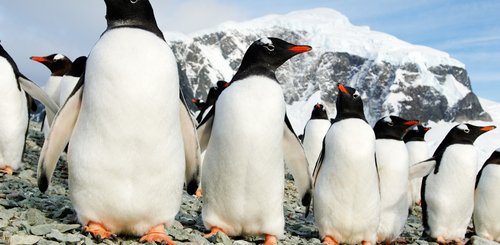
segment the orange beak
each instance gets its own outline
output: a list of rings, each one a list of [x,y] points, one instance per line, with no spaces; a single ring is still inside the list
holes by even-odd
[[[45,57],[41,57],[33,56],[29,58],[34,61],[40,62],[43,63],[41,62],[46,62],[48,61]]]
[[[431,128],[432,127],[424,127],[424,132],[428,132]]]
[[[321,106],[318,102],[315,106],[316,108],[320,109],[321,107]]]
[[[199,102],[201,100],[196,99],[192,99],[192,102],[195,103]]]
[[[349,95],[349,93],[345,87],[341,84],[338,84],[338,90],[343,93]]]
[[[297,45],[295,46],[294,46],[288,49],[289,50],[296,53],[302,53],[307,52],[313,49],[312,48],[312,47],[305,45]]]
[[[496,128],[496,126],[488,126],[480,128],[481,131],[486,131],[484,132],[490,131]]]
[[[418,120],[410,120],[412,121],[408,121],[404,123],[404,125],[409,126],[414,126],[420,123],[419,122]]]

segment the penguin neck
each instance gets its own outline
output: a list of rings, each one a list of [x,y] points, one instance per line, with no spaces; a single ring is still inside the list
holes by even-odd
[[[338,113],[333,122],[335,123],[345,119],[355,118],[360,119],[368,123],[366,119],[364,114],[363,113],[361,114],[353,112],[341,112],[343,113]]]
[[[107,24],[108,26],[105,32],[113,29],[122,28],[136,28],[151,32],[152,33],[159,37],[160,39],[165,40],[165,39],[163,34],[157,25],[156,21],[149,21],[145,23],[143,21],[133,20],[107,20]]]
[[[252,65],[246,66],[243,62],[240,68],[234,76],[232,80],[230,81],[232,82],[244,79],[251,76],[263,76],[269,78],[278,82],[275,74],[275,70],[267,66],[257,65]]]

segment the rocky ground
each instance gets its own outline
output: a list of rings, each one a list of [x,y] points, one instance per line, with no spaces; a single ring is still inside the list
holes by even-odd
[[[68,198],[67,171],[64,154],[56,170],[49,189],[44,195],[39,191],[36,184],[36,165],[41,147],[43,143],[43,135],[39,130],[39,125],[33,122],[28,137],[26,152],[24,158],[25,166],[12,176],[0,175],[0,244],[36,244],[40,245],[65,244],[99,244],[88,235],[82,234],[82,226],[77,222],[76,215]],[[180,213],[177,216],[177,222],[168,229],[168,233],[177,244],[214,244],[227,245],[236,244],[241,245],[263,243],[263,237],[244,237],[230,238],[220,233],[215,237],[208,240],[202,237],[205,232],[201,219],[201,201],[185,193]],[[318,231],[314,224],[312,216],[304,220],[304,207],[299,205],[296,191],[290,176],[287,176],[285,203],[286,231],[286,238],[280,241],[281,244],[320,244]],[[419,207],[414,207],[413,211],[401,236],[412,244],[428,244],[428,242],[420,238],[423,229],[420,219],[421,211]],[[113,240],[104,240],[101,244],[138,244],[138,238],[121,236]],[[476,244],[488,242],[473,236],[470,241]]]

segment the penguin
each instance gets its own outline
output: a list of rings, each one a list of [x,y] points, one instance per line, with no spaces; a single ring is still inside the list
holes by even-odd
[[[207,93],[207,98],[205,102],[199,104],[199,107],[198,107],[200,111],[196,119],[198,123],[200,123],[210,110],[211,108],[214,104],[221,93],[221,92],[230,84],[225,81],[219,80],[216,84],[216,86],[210,88],[208,94]],[[196,104],[195,100],[192,102]]]
[[[500,189],[497,187],[500,186],[500,148],[491,154],[482,167],[476,178],[476,185],[474,197],[474,205],[473,220],[475,233],[479,236],[486,239],[500,242],[500,228],[499,224],[500,216]]]
[[[433,157],[426,161],[435,163],[435,168],[431,173],[423,178],[421,190],[422,204],[422,215],[424,230],[424,235],[428,236],[442,244],[452,242],[462,243],[468,226],[472,216],[474,201],[474,188],[477,169],[477,151],[473,144],[476,139],[481,135],[496,128],[495,126],[478,127],[467,123],[463,123],[455,126],[450,130],[433,154]]]
[[[425,141],[425,134],[432,128],[419,125],[406,133],[403,139],[406,145],[408,152],[410,166],[425,160],[429,158],[430,155],[427,144]],[[410,180],[408,191],[409,208],[411,208],[412,204],[421,205],[420,190],[422,179],[420,178],[417,178]]]
[[[62,105],[59,103],[60,91],[60,83],[63,76],[70,71],[72,63],[70,59],[64,55],[56,53],[46,56],[33,56],[29,58],[32,60],[38,62],[46,66],[51,72],[51,74],[44,87],[43,87],[46,92],[56,104],[60,107]],[[44,133],[44,136],[47,137],[49,131],[50,125],[45,118],[43,122],[41,128]]]
[[[315,219],[323,243],[332,244],[351,243],[374,244],[376,240],[377,230],[380,214],[380,204],[379,181],[375,160],[375,133],[365,118],[362,99],[360,94],[356,89],[338,84],[338,95],[336,101],[337,114],[323,141],[323,148],[315,168],[314,176],[315,180],[314,191],[314,209]]]
[[[107,28],[89,53],[84,73],[72,93],[56,116],[51,131],[42,148],[37,174],[39,190],[43,192],[47,190],[58,158],[69,141],[67,163],[68,161],[69,195],[79,221],[83,226],[84,232],[89,233],[97,240],[108,238],[121,234],[141,236],[139,242],[163,242],[174,244],[164,230],[172,224],[180,208],[184,182],[190,195],[197,190],[199,158],[199,148],[194,121],[187,108],[180,87],[176,60],[156,22],[152,6],[148,0],[105,0]]]
[[[310,51],[310,46],[292,44],[280,39],[264,37],[252,43],[246,52],[239,68],[227,87],[222,92],[212,108],[198,128],[201,149],[206,149],[202,170],[203,197],[202,202],[202,217],[205,227],[210,230],[206,237],[214,236],[217,232],[224,232],[230,236],[249,235],[265,235],[265,244],[277,244],[277,239],[282,238],[284,233],[284,215],[283,206],[285,162],[292,172],[303,204],[307,207],[311,200],[312,183],[303,149],[288,120],[283,93],[274,71],[289,59],[298,54]]]
[[[51,111],[51,119],[58,110],[57,106],[41,88],[21,74],[15,62],[0,43],[0,75],[0,104],[0,172],[11,175],[22,166],[22,157],[25,147],[25,142],[29,125],[29,114],[31,102],[30,101],[32,97],[39,100],[44,104],[49,112]]]
[[[408,151],[404,142],[403,137],[409,128],[415,126],[420,122],[417,120],[408,120],[395,116],[386,116],[377,121],[374,127],[376,139],[376,158],[377,168],[380,180],[380,194],[381,198],[380,215],[380,222],[377,233],[378,242],[382,242],[391,243],[397,239],[403,230],[408,216],[408,205],[407,192],[409,180],[409,166]]]
[[[318,102],[313,108],[310,119],[306,124],[302,137],[302,141],[305,153],[308,160],[309,166],[309,172],[312,174],[318,158],[321,152],[322,148],[323,139],[331,125],[327,112],[323,105]]]
[[[63,105],[73,90],[78,81],[80,77],[83,73],[85,69],[85,66],[87,57],[85,56],[80,56],[72,63],[71,70],[63,76],[60,82],[60,86],[59,101],[58,99],[59,105]]]

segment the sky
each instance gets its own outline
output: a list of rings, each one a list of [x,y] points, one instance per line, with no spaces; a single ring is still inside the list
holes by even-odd
[[[480,97],[500,102],[500,1],[494,0],[376,0],[232,0],[151,0],[160,28],[164,32],[180,32],[186,34],[216,26],[226,21],[243,21],[271,14],[285,14],[292,11],[324,7],[335,9],[345,15],[355,25],[368,26],[373,30],[387,33],[410,43],[427,46],[449,53],[454,58],[464,63],[472,83],[473,91]],[[30,56],[48,55],[54,53],[64,53],[72,59],[82,55],[87,55],[105,28],[105,6],[102,0],[71,1],[65,0],[48,0],[44,1],[22,0],[0,2],[0,40],[5,49],[11,54],[23,73],[39,84],[44,84],[50,72],[42,65],[30,60]]]

